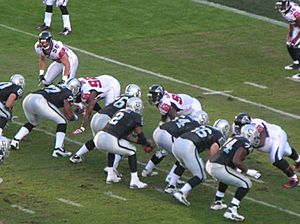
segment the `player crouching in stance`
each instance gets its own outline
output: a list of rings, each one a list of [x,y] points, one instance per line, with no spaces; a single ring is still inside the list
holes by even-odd
[[[131,174],[130,189],[138,189],[147,187],[147,184],[140,181],[137,172],[137,166],[136,147],[131,142],[143,145],[145,152],[151,152],[155,146],[153,142],[146,139],[142,131],[143,121],[142,122],[143,103],[141,99],[137,97],[132,97],[127,101],[125,109],[121,109],[113,116],[104,129],[97,133],[95,137],[84,144],[78,151],[88,151],[95,147],[100,150],[108,153],[108,166],[106,183],[111,184],[119,182],[122,179],[115,174],[113,167],[115,154],[124,156],[128,156],[128,161]],[[133,138],[136,134],[137,139]]]
[[[56,135],[56,140],[54,150],[52,154],[53,157],[63,156],[61,157],[71,156],[71,152],[66,151],[63,147],[63,144],[66,132],[67,126],[67,120],[72,121],[77,120],[78,118],[71,109],[71,105],[73,102],[74,98],[80,91],[81,84],[77,79],[73,78],[68,80],[64,86],[52,85],[36,91],[26,96],[23,102],[23,109],[28,122],[24,124],[15,136],[11,143],[13,149],[19,149],[19,141],[21,140],[31,132],[34,127],[38,126],[40,122],[40,118],[45,118],[54,122],[57,124]],[[64,108],[64,114],[62,114],[58,108]]]
[[[206,169],[208,173],[219,181],[218,192],[217,190],[215,200],[211,207],[212,210],[220,210],[228,207],[223,202],[223,198],[227,189],[229,185],[237,187],[235,194],[231,201],[231,205],[224,214],[224,217],[236,221],[242,221],[246,218],[243,216],[238,214],[237,210],[238,210],[241,200],[246,196],[252,185],[252,183],[249,178],[244,175],[245,174],[254,177],[259,178],[260,174],[255,170],[247,168],[243,161],[246,157],[253,149],[253,147],[257,147],[260,143],[259,133],[254,126],[250,125],[245,125],[241,130],[241,135],[237,135],[234,137],[228,139],[217,153],[208,161],[206,165]],[[236,169],[239,169],[243,172],[241,173]]]

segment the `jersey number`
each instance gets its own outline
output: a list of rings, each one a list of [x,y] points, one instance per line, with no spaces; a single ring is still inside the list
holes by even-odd
[[[119,121],[124,115],[124,113],[120,111],[120,112],[117,113],[109,122],[109,124],[114,125],[116,125]]]
[[[202,127],[201,128],[197,128],[192,131],[193,132],[199,136],[200,138],[204,138],[212,134],[212,130],[208,128]]]
[[[44,88],[44,91],[47,93],[57,93],[61,91],[58,87],[54,86],[51,86]]]
[[[113,103],[113,106],[120,109],[124,107],[125,106],[127,101],[128,101],[129,97],[125,96],[122,97],[117,100],[117,101]]]

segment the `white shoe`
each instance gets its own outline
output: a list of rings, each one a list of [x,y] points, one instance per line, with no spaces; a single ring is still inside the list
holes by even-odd
[[[214,201],[210,208],[210,209],[215,210],[221,210],[227,208],[228,207],[225,203],[224,204],[222,200],[216,200],[218,201]]]
[[[144,169],[141,174],[143,177],[147,177],[156,176],[158,175],[158,172],[154,171],[149,171],[145,169]]]
[[[240,216],[237,212],[237,207],[235,206],[231,207],[230,206],[224,214],[224,217],[231,220],[238,221],[244,221],[245,217],[241,215]]]
[[[300,79],[300,73],[298,73],[294,75],[291,77],[294,79]]]
[[[117,183],[121,181],[121,178],[120,177],[116,177],[118,176],[114,174],[110,176],[107,176],[106,183],[108,184],[112,184]]]
[[[14,139],[12,139],[10,145],[11,143],[11,149],[16,150],[20,149],[19,148],[19,141]]]
[[[136,182],[131,181],[130,184],[130,189],[142,189],[147,187],[148,185],[145,183],[144,183],[139,180]]]
[[[166,193],[172,194],[177,191],[177,187],[173,185],[167,185],[167,186],[164,191]]]
[[[117,177],[123,178],[121,177],[123,177],[122,173],[120,173],[117,169],[113,168],[114,173],[118,176]],[[105,167],[104,170],[104,171],[107,175],[108,171],[108,167]]]
[[[73,153],[69,152],[62,148],[55,148],[52,154],[53,157],[62,157],[71,156],[72,154]]]
[[[293,64],[295,63],[288,65],[287,65],[283,68],[286,70],[294,70],[292,69],[298,70],[300,67],[300,65],[298,64]]]
[[[185,195],[180,191],[177,191],[173,193],[173,196],[176,200],[185,205],[188,206],[190,205],[190,202],[187,200]]]
[[[69,162],[76,164],[82,162],[82,157],[79,156],[75,154],[74,156],[73,154],[72,158],[71,156],[69,160],[71,161]]]

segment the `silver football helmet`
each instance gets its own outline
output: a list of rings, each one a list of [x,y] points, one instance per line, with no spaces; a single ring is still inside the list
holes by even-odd
[[[3,161],[5,158],[6,157],[9,155],[9,149],[11,148],[10,144],[10,140],[7,138],[3,136],[0,136],[0,163],[3,162]]]
[[[229,137],[230,133],[230,125],[228,121],[223,119],[220,119],[216,120],[213,126],[215,128],[220,131],[225,139],[227,139]]]
[[[76,96],[81,90],[81,83],[78,79],[74,78],[71,78],[67,80],[65,84],[66,87],[72,92],[73,96]]]
[[[15,74],[11,76],[10,81],[10,82],[19,86],[24,90],[25,86],[25,78],[20,74]]]
[[[241,135],[244,137],[249,140],[250,144],[254,147],[258,147],[260,143],[260,137],[258,132],[255,126],[248,124],[246,125],[244,125],[241,130]]]
[[[201,110],[203,111],[198,111],[195,113],[191,115],[191,117],[192,119],[197,121],[200,125],[207,125],[209,123],[209,119],[208,115],[205,111]]]
[[[125,90],[125,94],[132,96],[141,98],[141,89],[138,85],[134,84],[130,84],[126,86]]]
[[[133,97],[129,99],[126,104],[126,109],[129,109],[137,113],[142,114],[143,112],[143,103],[141,99],[142,98],[137,97]]]

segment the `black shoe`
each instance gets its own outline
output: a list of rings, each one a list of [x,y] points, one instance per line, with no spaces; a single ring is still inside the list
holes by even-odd
[[[49,30],[50,28],[50,27],[45,25],[45,24],[40,25],[42,26],[37,27],[37,31],[38,29],[41,33],[41,31]]]
[[[71,34],[73,32],[67,28],[64,28],[62,32],[61,32],[57,34],[66,36]]]

